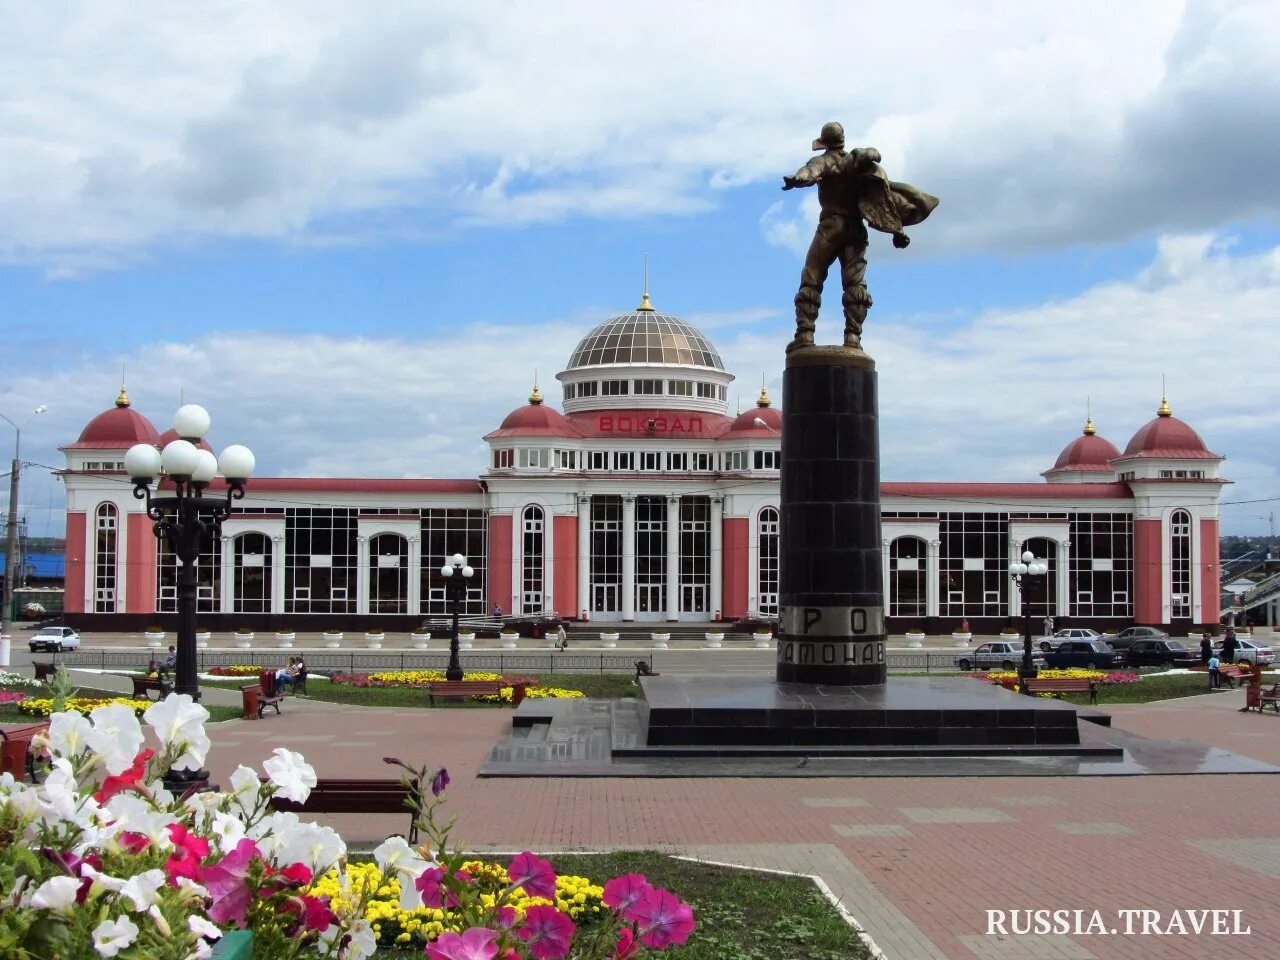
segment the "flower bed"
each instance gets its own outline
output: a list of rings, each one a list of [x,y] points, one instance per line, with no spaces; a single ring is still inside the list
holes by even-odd
[[[532,686],[526,688],[525,699],[583,699],[586,695],[582,691],[571,689],[554,687]],[[476,701],[495,703],[510,703],[513,699],[513,686],[503,686],[498,697],[490,696],[475,697]]]
[[[0,687],[24,686],[25,687],[38,687],[43,685],[43,681],[37,681],[32,678],[23,676],[13,672],[0,670]]]
[[[239,664],[241,665],[217,666],[210,668],[209,673],[219,676],[244,677],[257,677],[260,671],[267,668],[257,665]]]
[[[145,699],[138,700],[127,697],[102,698],[72,697],[66,699],[64,710],[85,713],[114,704],[119,704],[129,709],[137,716],[141,716],[149,707],[154,706],[153,702]],[[53,711],[53,701],[50,697],[49,698],[25,699],[18,703],[18,709],[24,713],[39,717],[49,717]]]
[[[1107,684],[1116,684],[1138,682],[1139,674],[1126,671],[1104,671],[1087,668],[1051,668],[1038,670],[1039,679],[1088,679]],[[1002,684],[1009,680],[1018,681],[1018,673],[1011,671],[993,671],[984,675],[989,683]]]
[[[0,691],[0,704],[20,703],[27,697],[26,693],[19,691]]]

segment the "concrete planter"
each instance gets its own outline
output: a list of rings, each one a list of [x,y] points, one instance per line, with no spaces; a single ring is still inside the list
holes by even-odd
[[[410,634],[410,638],[414,649],[424,650],[428,649],[428,645],[431,638],[431,633],[423,631],[415,631]]]
[[[296,634],[291,631],[277,631],[275,637],[278,647],[282,649],[292,649]]]
[[[198,649],[206,649],[208,646],[211,639],[211,631],[198,631],[195,636]]]
[[[762,633],[758,632],[752,634],[753,644],[754,648],[765,649],[769,647],[773,644],[773,635],[770,633]]]
[[[323,639],[326,647],[332,649],[336,649],[340,647],[343,637],[343,633],[339,631],[326,631],[323,635]]]
[[[1023,637],[1019,634],[1002,632],[1000,635],[1000,640],[1009,643],[1022,643]]]
[[[724,636],[723,632],[708,631],[704,634],[707,648],[717,649],[721,647]]]
[[[504,649],[512,650],[516,649],[519,637],[518,632],[509,632],[505,631],[500,634],[501,646]]]
[[[375,650],[381,649],[385,636],[383,632],[379,631],[372,631],[364,633],[364,639],[368,649]]]
[[[925,635],[923,631],[908,631],[905,636],[908,648],[920,648],[924,647]]]
[[[953,645],[957,648],[967,648],[972,643],[972,633],[968,632],[953,631],[952,635]]]
[[[475,640],[475,635],[474,631],[460,631],[458,637],[458,645],[460,650],[470,650]]]
[[[158,648],[162,646],[164,641],[165,635],[165,631],[153,631],[149,630],[144,632],[144,637],[149,648]]]
[[[251,649],[255,634],[252,632],[240,632],[238,630],[234,636],[235,640],[235,644],[238,649]]]
[[[616,648],[620,635],[616,632],[602,632],[600,635],[601,647],[609,649]]]
[[[652,632],[651,637],[654,649],[669,649],[670,633],[666,632]]]

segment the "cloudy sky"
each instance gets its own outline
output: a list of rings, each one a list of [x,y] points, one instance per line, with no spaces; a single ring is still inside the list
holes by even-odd
[[[485,460],[480,436],[527,395],[536,371],[545,388],[587,328],[636,304],[646,252],[655,304],[702,327],[718,345],[747,405],[763,380],[777,392],[798,272],[817,208],[811,192],[780,192],[780,176],[801,166],[823,121],[841,119],[853,143],[878,147],[889,172],[943,200],[905,252],[874,236],[868,282],[875,300],[864,343],[880,364],[885,479],[1035,480],[1080,428],[1089,402],[1101,433],[1120,446],[1156,411],[1164,376],[1171,405],[1227,460],[1226,531],[1265,532],[1280,495],[1280,178],[1280,7],[1267,3],[840,3],[273,4],[0,3],[0,310],[7,349],[0,353],[0,411],[21,423],[38,403],[50,408],[23,429],[23,460],[59,465],[57,448],[114,399],[124,366],[135,405],[163,429],[182,396],[211,409],[214,445],[245,441],[258,453],[261,472],[282,475],[475,476]],[[39,466],[25,473],[21,508],[37,536],[61,527],[61,487]],[[829,296],[818,338],[839,337],[838,295]]]

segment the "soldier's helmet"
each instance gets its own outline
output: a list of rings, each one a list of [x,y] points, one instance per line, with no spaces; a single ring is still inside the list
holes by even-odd
[[[823,125],[819,138],[815,139],[812,144],[812,150],[824,150],[834,148],[844,148],[844,133],[842,125],[837,122],[829,122]]]

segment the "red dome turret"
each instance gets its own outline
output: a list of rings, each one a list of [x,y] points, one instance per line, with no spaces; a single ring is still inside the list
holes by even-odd
[[[722,439],[733,437],[738,438],[744,435],[779,436],[782,428],[782,419],[780,411],[772,407],[766,388],[762,387],[755,407],[738,415],[734,420]]]
[[[175,428],[171,428],[160,434],[157,444],[162,450],[169,443],[180,438]],[[213,449],[206,438],[201,438],[196,445],[199,449],[207,450],[214,453]]]
[[[1052,470],[1097,471],[1104,472],[1111,471],[1110,461],[1121,455],[1115,445],[1097,434],[1091,416],[1086,422],[1081,436],[1074,439],[1063,449],[1053,466]]]
[[[1136,457],[1170,459],[1222,459],[1209,451],[1203,441],[1193,428],[1174,417],[1166,399],[1163,399],[1156,418],[1150,421],[1138,430],[1129,442],[1123,454],[1124,458]]]
[[[159,443],[159,436],[153,425],[143,416],[132,409],[130,400],[124,387],[122,387],[113,407],[95,416],[83,429],[77,441],[62,449],[127,449],[137,443]]]
[[[486,435],[483,439],[490,440],[511,437],[578,437],[582,435],[559,411],[545,405],[539,389],[535,386],[527,404],[513,410],[504,419],[498,429]]]

